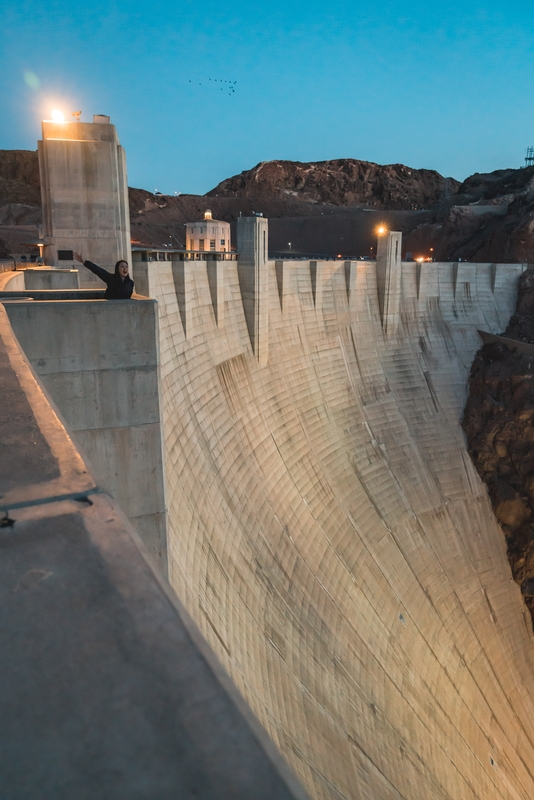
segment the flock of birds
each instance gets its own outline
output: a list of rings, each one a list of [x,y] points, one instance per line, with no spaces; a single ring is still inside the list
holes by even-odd
[[[237,80],[231,81],[232,80],[216,79],[209,78],[208,81],[213,83],[226,84],[226,86],[213,87],[215,88],[219,88],[221,92],[227,90],[230,97],[233,94],[235,94],[235,85],[237,84]],[[199,82],[198,85],[203,86],[202,82]],[[189,83],[193,83],[193,81],[189,79]]]

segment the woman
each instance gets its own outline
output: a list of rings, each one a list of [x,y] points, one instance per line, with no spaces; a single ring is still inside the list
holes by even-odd
[[[81,253],[73,252],[74,258],[85,266],[107,284],[107,288],[105,292],[105,299],[130,299],[134,288],[134,282],[129,276],[129,269],[128,264],[124,259],[116,262],[114,275],[90,261],[85,261]]]

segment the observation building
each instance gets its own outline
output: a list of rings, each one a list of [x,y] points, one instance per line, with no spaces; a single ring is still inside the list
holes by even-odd
[[[230,224],[220,220],[213,219],[211,210],[206,210],[203,219],[195,222],[186,223],[186,246],[187,250],[200,254],[204,252],[230,252],[231,248],[230,244],[231,240]]]

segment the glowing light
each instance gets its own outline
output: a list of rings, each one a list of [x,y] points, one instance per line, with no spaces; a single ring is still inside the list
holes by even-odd
[[[380,235],[384,235],[387,231],[386,227],[384,226],[379,226],[377,229],[377,234]]]
[[[423,257],[418,257],[417,256],[416,261],[420,263],[425,261],[425,258]]]
[[[51,116],[53,121],[57,123],[61,123],[65,121],[64,114],[61,110],[55,109],[54,111],[53,109]]]

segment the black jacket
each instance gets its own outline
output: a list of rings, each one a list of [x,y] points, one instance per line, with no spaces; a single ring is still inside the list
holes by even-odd
[[[134,282],[129,276],[123,280],[119,274],[110,273],[87,259],[84,263],[85,266],[107,284],[107,288],[105,294],[105,299],[129,299],[133,292],[134,286]]]

